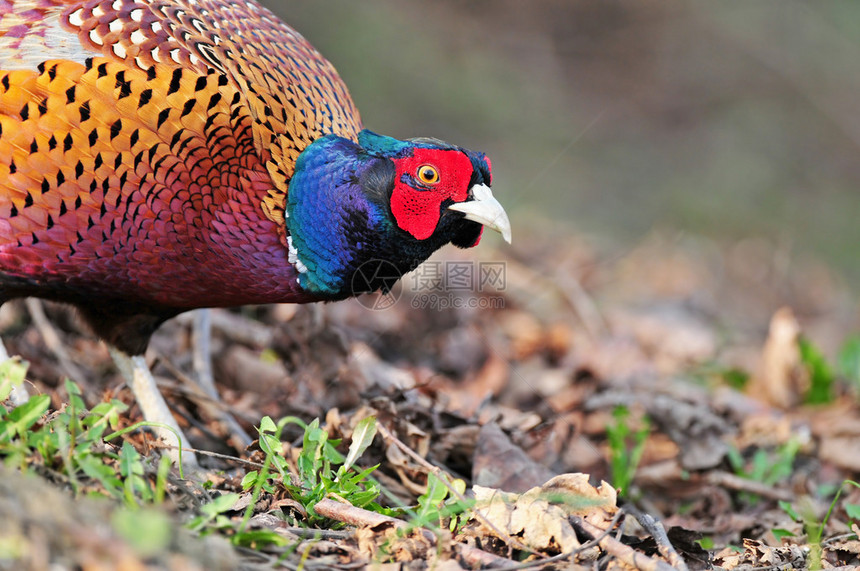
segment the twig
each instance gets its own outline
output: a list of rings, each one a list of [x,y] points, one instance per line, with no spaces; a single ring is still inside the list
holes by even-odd
[[[223,310],[210,309],[212,327],[217,330],[231,340],[247,345],[259,347],[271,346],[273,335],[271,328],[260,323]],[[187,313],[176,317],[175,322],[185,325],[193,325],[194,315]]]
[[[338,570],[345,571],[363,569],[368,569],[368,562],[360,558],[356,561],[342,563],[333,556],[323,556],[319,559],[307,558],[303,560],[297,555],[298,563],[283,558],[284,549],[272,549],[269,553],[242,546],[237,546],[233,548],[239,553],[248,558],[262,561],[262,563],[255,563],[246,562],[240,568],[246,571],[252,571],[256,570],[265,571],[284,568],[293,571],[312,571],[316,570],[329,571]],[[311,548],[313,544],[308,544],[307,549]]]
[[[355,535],[353,531],[345,530],[333,530],[310,528],[292,527],[284,526],[277,529],[284,531],[304,539],[344,540],[349,539]]]
[[[86,377],[70,358],[58,334],[46,316],[41,301],[35,298],[26,298],[25,304],[36,328],[39,332],[48,348],[56,357],[64,373],[86,391],[90,390]]]
[[[447,474],[437,466],[435,466],[419,455],[401,441],[380,422],[376,422],[379,432],[385,440],[389,441],[399,448],[417,463],[431,472],[448,488],[449,492],[461,502],[466,502],[466,498],[461,495],[450,482]],[[536,552],[535,551],[507,533],[501,530],[475,509],[471,511],[476,519],[491,530],[501,539],[510,545],[515,547],[520,550],[532,553]]]
[[[839,541],[852,539],[852,538],[856,540],[858,538],[856,533],[851,532],[843,534],[834,536],[827,539],[821,542],[821,546],[827,546],[831,544]]]
[[[595,302],[582,286],[580,281],[570,271],[556,272],[555,281],[563,297],[570,305],[574,312],[579,318],[585,330],[592,340],[596,342],[608,334],[610,328]]]
[[[642,571],[674,571],[672,566],[661,560],[655,559],[638,552],[626,545],[608,535],[604,535],[598,542],[601,548],[624,563]],[[603,530],[584,519],[578,516],[572,516],[572,520],[576,526],[593,537],[596,538],[602,534]]]
[[[219,395],[215,386],[212,368],[211,341],[211,312],[204,308],[194,311],[192,334],[192,365],[197,375],[198,384],[212,400],[219,401]]]
[[[193,367],[197,375],[198,384],[213,401],[224,405],[215,386],[212,368],[211,339],[211,316],[212,310],[204,308],[194,311],[193,336]],[[221,421],[226,425],[229,432],[235,437],[240,448],[247,448],[253,440],[238,423],[230,412],[223,406],[218,408],[218,415]]]
[[[229,434],[235,438],[238,449],[246,448],[252,441],[251,437],[244,430],[229,411],[227,406],[220,398],[213,385],[210,389],[215,392],[213,396],[205,385],[196,382],[180,370],[167,358],[159,354],[159,360],[169,371],[189,389],[186,394],[197,402],[211,416],[225,425]]]
[[[619,508],[608,526],[602,533],[571,551],[541,560],[501,568],[499,571],[519,571],[545,565],[549,563],[561,561],[571,558],[584,551],[599,545],[600,540],[611,534],[613,530],[625,511]]]
[[[271,569],[281,567],[293,570],[298,570],[299,566],[287,560],[281,559],[280,555],[272,555],[259,550],[257,550],[242,546],[237,546],[233,548],[238,552],[249,558],[254,558],[266,562],[262,564],[267,569]]]
[[[260,463],[237,457],[210,451],[187,447],[183,447],[183,451],[190,451],[197,454],[216,458],[238,463],[251,467],[261,469],[265,466]]]
[[[511,563],[509,559],[504,558],[467,544],[458,543],[453,546],[462,559],[470,568],[474,568],[478,567],[482,568],[487,567],[495,569],[510,569],[505,566]]]
[[[186,446],[182,446],[182,452],[191,452],[197,454],[216,458],[238,463],[251,467],[259,469],[264,468],[263,464],[238,457],[206,450],[199,449]],[[176,449],[177,447],[159,440],[149,443],[150,447],[160,449]]]
[[[651,515],[643,512],[632,506],[628,506],[627,509],[653,538],[657,545],[658,550],[669,563],[676,569],[680,571],[688,571],[687,565],[672,545],[662,524]]]
[[[373,527],[384,524],[389,524],[398,529],[404,529],[409,527],[405,521],[340,502],[328,498],[324,498],[314,506],[314,510],[318,515],[355,526],[366,526]]]
[[[748,479],[723,471],[711,471],[705,477],[705,481],[713,485],[719,486],[738,491],[750,492],[765,498],[774,500],[789,501],[795,496],[787,490],[780,490],[756,481]]]

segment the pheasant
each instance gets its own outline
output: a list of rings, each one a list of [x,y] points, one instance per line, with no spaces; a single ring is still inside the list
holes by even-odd
[[[510,243],[510,222],[491,190],[491,162],[484,154],[426,137],[402,141],[365,130],[345,85],[332,65],[298,33],[253,0],[0,0],[0,303],[19,297],[36,297],[73,304],[95,333],[107,342],[118,368],[128,379],[146,419],[168,425],[181,434],[142,357],[152,334],[166,320],[190,309],[268,303],[333,301],[385,287],[388,273],[367,270],[388,263],[402,276],[448,242],[462,248],[476,246],[485,226],[498,231]],[[175,446],[177,437],[164,429],[158,434]]]

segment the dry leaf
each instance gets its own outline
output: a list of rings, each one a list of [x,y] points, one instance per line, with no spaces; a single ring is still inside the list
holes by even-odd
[[[761,541],[753,540],[748,538],[743,540],[745,551],[739,554],[733,548],[725,548],[714,556],[713,564],[725,570],[731,570],[738,567],[745,568],[751,566],[758,567],[771,566],[775,569],[783,568],[792,569],[806,569],[806,557],[802,546],[793,545],[780,547],[769,547]]]
[[[552,358],[559,360],[563,358],[569,351],[573,343],[574,333],[570,325],[564,322],[557,322],[549,326],[546,335],[546,342],[547,348]]]
[[[584,474],[566,474],[553,478],[541,487],[536,487],[522,494],[514,494],[480,486],[472,487],[478,504],[476,510],[499,531],[516,537],[532,549],[553,552],[569,552],[580,545],[575,532],[568,519],[570,515],[578,515],[596,524],[604,524],[616,510],[616,491],[604,481],[598,489],[588,484],[588,476]],[[496,530],[486,528],[485,533],[497,536]]]
[[[415,464],[407,454],[394,444],[391,444],[386,447],[386,458],[391,466],[399,476],[402,484],[412,493],[416,495],[422,495],[426,490],[427,469]]]
[[[442,381],[438,379],[434,380],[434,384],[440,391],[445,401],[446,409],[465,418],[472,418],[488,398],[496,396],[502,392],[508,384],[510,373],[510,367],[507,361],[495,354],[491,354],[486,360],[481,368],[465,382]]]
[[[450,536],[442,531],[437,537],[422,528],[417,528],[403,535],[404,526],[389,521],[370,526],[363,526],[356,530],[356,538],[358,542],[360,552],[370,560],[381,561],[428,561],[447,551],[450,544]]]
[[[523,311],[506,311],[501,320],[501,327],[511,340],[514,356],[517,360],[523,360],[543,349],[545,342],[545,333],[539,320],[534,316]]]
[[[856,555],[860,555],[860,540],[855,539],[853,540],[840,540],[832,541],[827,544],[827,549],[831,551],[840,551]]]
[[[479,433],[473,463],[472,478],[478,485],[502,489],[507,491],[520,492],[528,489],[552,477],[553,473],[533,460],[521,449],[510,441],[507,435],[493,422],[482,427]]]
[[[751,381],[750,389],[753,394],[778,407],[787,408],[798,402],[802,391],[802,375],[798,342],[801,329],[791,309],[786,306],[776,311],[771,320],[767,339],[763,349],[759,373]]]
[[[363,387],[363,391],[369,391],[373,388],[378,388],[384,393],[396,391],[402,391],[414,388],[415,384],[415,378],[410,372],[394,366],[380,359],[370,347],[357,341],[350,347],[350,358],[367,382],[367,386]]]
[[[645,404],[649,414],[679,447],[679,459],[682,466],[689,470],[711,469],[720,463],[729,448],[722,437],[731,429],[723,419],[711,412],[707,406],[689,403],[668,395],[657,395],[651,402]]]
[[[575,531],[569,522],[566,514],[562,509],[534,495],[521,495],[509,494],[492,489],[475,486],[474,490],[479,506],[486,501],[486,506],[478,509],[487,520],[500,530],[512,536],[516,536],[532,549],[544,551],[561,552],[568,552],[580,546]],[[488,529],[486,533],[493,534],[493,529]]]
[[[839,436],[835,437],[827,437],[822,439],[819,448],[818,455],[821,461],[831,463],[836,466],[847,469],[853,472],[860,471],[860,441],[855,437],[850,437]]]
[[[633,336],[640,347],[644,349],[659,372],[664,375],[672,375],[683,371],[692,364],[703,362],[712,357],[716,353],[717,341],[716,336],[711,327],[698,316],[685,307],[671,304],[658,304],[650,307],[647,311],[615,310],[608,315],[613,331],[627,333]]]
[[[616,503],[617,495],[615,488],[602,480],[600,486],[596,488],[589,483],[589,475],[581,473],[570,473],[556,476],[542,486],[541,491],[562,500],[568,514],[581,516],[598,525],[599,520],[591,520],[591,516],[596,514],[612,516],[617,509]]]

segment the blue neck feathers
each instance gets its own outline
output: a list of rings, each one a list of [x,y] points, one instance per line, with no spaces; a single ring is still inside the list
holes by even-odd
[[[346,281],[350,268],[358,259],[367,245],[359,238],[373,229],[385,231],[386,217],[380,206],[368,200],[360,186],[361,173],[371,167],[372,163],[356,144],[346,139],[330,135],[313,142],[298,158],[295,173],[290,182],[287,206],[287,224],[292,248],[291,260],[297,255],[300,273],[299,282],[304,289],[324,297],[338,298],[350,288]]]

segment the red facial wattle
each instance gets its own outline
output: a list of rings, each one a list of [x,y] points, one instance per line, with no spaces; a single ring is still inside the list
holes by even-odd
[[[477,246],[479,244],[483,234],[484,227],[482,225],[481,227],[478,236],[472,244],[468,246],[469,248]]]
[[[461,151],[416,148],[411,156],[395,160],[396,170],[395,186],[391,198],[391,210],[398,226],[419,240],[427,239],[433,234],[439,221],[443,202],[447,201],[462,202],[468,199],[468,190],[474,167],[470,159]],[[427,184],[422,183],[417,174],[421,166],[430,165],[440,173],[438,182]]]

